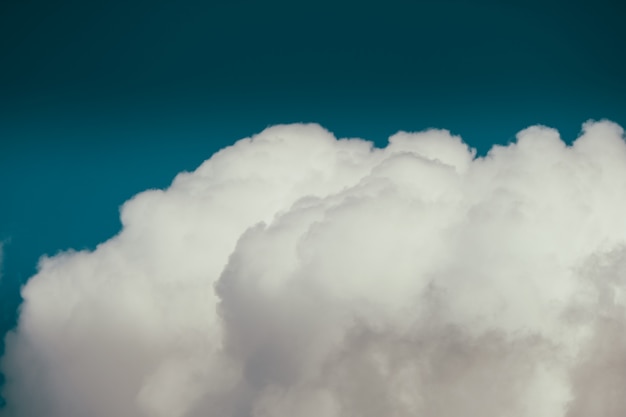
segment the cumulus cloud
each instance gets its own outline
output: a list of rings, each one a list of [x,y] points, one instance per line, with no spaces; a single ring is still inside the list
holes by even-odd
[[[19,326],[7,336],[2,368],[7,380],[3,393],[8,403],[3,415],[23,417],[207,417],[401,417],[416,416],[623,417],[626,413],[626,164],[626,144],[620,126],[604,121],[585,123],[580,137],[568,147],[553,129],[537,126],[521,131],[509,146],[495,146],[481,158],[459,138],[444,130],[394,134],[382,150],[361,139],[339,139],[318,125],[277,125],[216,153],[193,172],[179,174],[167,190],[147,190],[124,204],[121,210],[122,231],[93,251],[69,252],[41,259],[37,274],[24,286]]]

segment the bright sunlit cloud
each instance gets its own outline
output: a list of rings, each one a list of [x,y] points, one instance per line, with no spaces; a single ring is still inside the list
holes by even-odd
[[[277,125],[216,153],[193,172],[179,174],[167,190],[147,190],[124,204],[121,210],[122,231],[92,252],[66,252],[40,260],[38,273],[26,283],[17,331],[9,333],[2,367],[7,379],[3,394],[7,401],[6,417],[95,417],[279,417],[418,416],[623,417],[626,413],[626,338],[626,147],[621,126],[606,121],[585,123],[580,137],[568,147],[553,129],[535,125],[519,133],[514,144],[493,147],[486,157],[478,157],[460,138],[442,130],[395,134],[383,150],[362,139],[338,139],[317,124]]]

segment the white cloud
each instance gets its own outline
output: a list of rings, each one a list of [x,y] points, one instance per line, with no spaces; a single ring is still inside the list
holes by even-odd
[[[9,335],[1,369],[7,374],[5,415],[63,417],[159,417],[424,416],[621,417],[626,414],[626,401],[614,393],[626,390],[626,245],[626,145],[621,127],[607,121],[585,124],[580,139],[567,147],[553,129],[536,126],[520,132],[514,144],[494,147],[485,158],[478,158],[459,138],[440,130],[394,134],[384,150],[360,139],[339,140],[317,125],[275,126],[219,152],[193,172],[178,175],[169,189],[142,192],[122,206],[123,231],[91,252],[70,252],[41,260],[38,273],[25,285],[18,329]]]

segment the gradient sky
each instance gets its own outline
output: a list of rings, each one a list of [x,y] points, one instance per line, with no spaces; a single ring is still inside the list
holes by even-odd
[[[20,285],[34,273],[38,257],[70,248],[91,248],[119,231],[118,206],[143,189],[167,186],[178,171],[191,170],[217,150],[275,123],[318,122],[339,136],[363,137],[383,146],[387,137],[399,130],[419,130],[430,127],[448,128],[483,153],[494,143],[507,143],[521,129],[538,122],[557,128],[568,142],[576,137],[584,120],[607,118],[626,126],[625,12],[618,2],[526,1],[522,2],[474,1],[297,2],[105,1],[71,1],[11,0],[0,2],[0,173],[1,185],[0,238],[4,243],[3,279],[0,283],[1,334],[14,324]]]

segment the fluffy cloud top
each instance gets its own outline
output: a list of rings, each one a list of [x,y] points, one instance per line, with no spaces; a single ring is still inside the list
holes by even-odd
[[[585,124],[580,138],[566,147],[555,130],[538,126],[520,132],[514,144],[493,147],[487,156],[479,158],[461,139],[443,130],[395,134],[383,150],[361,139],[338,139],[318,125],[277,125],[218,152],[194,172],[179,174],[167,190],[150,190],[137,195],[121,207],[122,231],[92,252],[67,252],[41,260],[38,273],[25,285],[18,329],[9,335],[2,368],[7,378],[5,415],[24,417],[286,417],[475,416],[490,417],[623,417],[626,413],[626,148],[621,127],[607,121]]]

